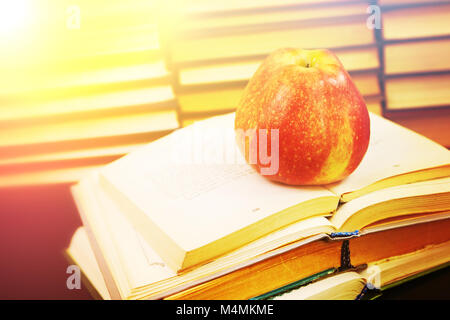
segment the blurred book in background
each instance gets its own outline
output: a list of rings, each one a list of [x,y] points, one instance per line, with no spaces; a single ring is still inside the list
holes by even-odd
[[[330,48],[336,53],[352,76],[357,86],[368,102],[372,110],[376,111],[381,97],[378,79],[379,62],[374,33],[366,27],[367,10],[367,2],[339,3],[335,2],[324,5],[318,2],[302,1],[298,3],[270,2],[254,2],[250,8],[242,8],[240,3],[231,2],[226,6],[198,6],[194,9],[186,7],[186,12],[180,12],[180,22],[171,32],[170,46],[171,68],[176,76],[176,92],[179,99],[181,114],[187,123],[196,118],[235,110],[243,90],[263,59],[276,48],[289,47],[316,48]]]
[[[179,127],[176,98],[173,93],[170,73],[166,67],[160,45],[155,13],[155,3],[147,1],[135,1],[132,7],[125,0],[107,4],[101,1],[78,1],[76,6],[66,0],[48,6],[42,1],[31,2],[22,0],[23,6],[17,9],[28,9],[34,20],[24,21],[26,27],[34,31],[27,36],[36,36],[40,41],[29,43],[18,38],[17,46],[27,46],[11,53],[6,65],[9,77],[2,78],[0,121],[0,187],[69,182],[76,181],[88,171],[118,158],[142,145],[160,137]],[[79,21],[70,15],[79,14]],[[29,52],[25,60],[23,49]],[[9,47],[14,47],[14,40]]]
[[[381,0],[383,24],[381,43],[384,56],[384,75],[386,107],[385,116],[397,122],[423,134],[448,147],[450,146],[450,134],[447,128],[450,121],[449,107],[450,103],[450,42],[450,27],[447,22],[450,17],[450,3],[446,1],[411,1]]]
[[[381,114],[446,146],[450,146],[448,124],[450,120],[449,73],[450,32],[447,21],[450,14],[450,3],[446,1],[395,0],[365,1],[292,0],[274,1],[184,1],[77,1],[76,5],[66,0],[50,5],[43,1],[19,0],[6,11],[8,27],[1,35],[3,51],[0,97],[2,104],[0,111],[0,187],[67,182],[75,182],[91,169],[108,163],[147,143],[176,129],[208,117],[233,111],[247,82],[264,58],[279,47],[329,48],[339,57],[364,97],[370,111]],[[376,4],[381,10],[381,29],[368,28],[369,6]]]

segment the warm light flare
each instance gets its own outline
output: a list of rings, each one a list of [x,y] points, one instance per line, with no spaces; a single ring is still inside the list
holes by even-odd
[[[29,18],[30,5],[29,0],[4,0],[0,2],[0,36],[11,36],[17,30],[24,27],[27,23]]]

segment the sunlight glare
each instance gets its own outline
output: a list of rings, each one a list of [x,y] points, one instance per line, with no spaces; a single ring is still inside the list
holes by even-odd
[[[25,26],[29,17],[28,13],[30,8],[29,4],[29,0],[0,0],[0,36],[4,36],[11,35],[17,30]]]

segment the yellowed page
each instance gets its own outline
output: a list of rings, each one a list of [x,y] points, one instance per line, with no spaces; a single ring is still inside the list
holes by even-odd
[[[251,78],[263,60],[258,58],[257,60],[247,61],[240,61],[232,63],[224,63],[213,65],[187,67],[180,70],[179,79],[181,85],[198,85],[212,83],[221,83],[235,81],[245,81]],[[346,70],[349,71],[376,68],[378,67],[378,61],[376,48],[365,48],[342,51],[337,51],[336,54],[343,64]]]
[[[446,74],[435,75],[431,74],[417,77],[408,77],[387,79],[385,84],[386,90],[387,108],[392,110],[430,107],[438,107],[448,105],[450,98],[449,88],[450,86],[450,75]],[[437,56],[432,59],[439,59]]]
[[[390,208],[389,203],[396,205],[391,201],[406,198],[411,198],[411,202],[417,203],[417,208],[410,208],[411,212],[403,212],[403,215],[407,214],[424,213],[428,210],[422,207],[427,203],[420,205],[419,196],[436,195],[436,200],[428,204],[429,210],[433,210],[437,205],[441,207],[433,211],[442,211],[450,209],[450,204],[443,198],[439,202],[437,194],[450,192],[450,177],[414,183],[398,186],[388,188],[372,192],[339,206],[338,210],[334,213],[330,220],[337,229],[341,229],[350,218],[364,224],[356,227],[358,229],[375,222],[391,217],[388,212]],[[387,203],[385,210],[381,211],[375,216],[371,215],[369,216],[359,212],[362,210],[381,203]],[[354,217],[359,213],[360,216]]]
[[[97,262],[93,251],[90,245],[89,240],[84,227],[79,227],[75,232],[73,236],[67,251],[68,254],[81,269],[84,274],[100,295],[104,300],[110,300],[111,298],[103,278],[101,271]]]
[[[150,286],[167,290],[180,285],[209,276],[226,269],[232,268],[240,263],[292,242],[321,233],[331,232],[335,229],[325,217],[316,217],[304,220],[277,231],[253,242],[229,254],[191,271],[178,275],[170,268],[164,262],[157,252],[147,244],[133,227],[117,206],[98,185],[98,181],[94,175],[81,183],[78,194],[83,197],[87,216],[94,234],[102,249],[102,254],[114,269],[113,277],[117,277],[117,285],[124,285],[123,279],[127,279],[125,287],[122,292],[134,292],[134,288]],[[153,289],[155,293],[158,289]]]
[[[130,289],[152,284],[173,278],[174,285],[208,275],[274,249],[278,247],[300,239],[321,233],[334,231],[331,224],[325,217],[317,217],[304,220],[268,235],[208,264],[178,276],[164,262],[155,250],[150,247],[142,238],[115,204],[96,183],[95,175],[88,181],[82,181],[80,192],[84,197],[88,216],[92,224],[90,225],[99,242],[104,243],[102,247],[106,260],[116,259],[116,276],[120,278],[126,278]],[[94,205],[97,200],[97,209]]]
[[[430,245],[420,250],[402,255],[384,259],[368,264],[368,268],[361,272],[361,276],[367,279],[370,279],[370,282],[377,287],[381,286],[381,287],[415,274],[438,266],[448,262],[450,259],[450,242],[446,242],[436,245]]]
[[[385,70],[386,74],[425,72],[448,70],[450,69],[450,59],[446,58],[450,56],[450,39],[441,39],[439,40],[430,40],[419,42],[413,42],[390,44],[385,46]]]
[[[57,143],[66,143],[66,146],[73,145],[73,148],[80,144],[79,140],[93,140],[102,138],[122,136],[120,141],[125,141],[128,143],[136,142],[135,135],[157,133],[163,131],[175,130],[178,126],[177,117],[175,110],[169,110],[167,111],[161,111],[145,114],[139,113],[123,115],[120,118],[115,116],[109,116],[101,118],[85,119],[79,119],[42,124],[43,125],[30,125],[26,127],[18,127],[2,128],[0,132],[0,148],[7,151],[9,147],[16,147],[43,144],[43,147],[39,146],[39,150],[47,150],[44,148],[51,148],[46,144]]]
[[[412,131],[374,114],[370,114],[371,126],[371,134],[369,146],[366,154],[358,168],[348,177],[342,181],[326,186],[333,192],[340,195],[353,192],[373,184],[379,181],[404,174],[429,168],[450,165],[450,151],[444,147]],[[450,171],[447,171],[449,176]]]
[[[444,6],[436,6],[418,7],[406,8],[399,10],[395,10],[389,11],[383,14],[383,34],[385,39],[399,39],[422,38],[428,37],[448,35],[450,31],[450,25],[448,21],[450,18],[450,5],[446,5]]]
[[[279,30],[271,30],[267,32],[242,33],[217,37],[205,37],[194,39],[181,39],[173,44],[173,56],[174,62],[195,61],[195,60],[228,58],[232,57],[237,58],[245,56],[268,54],[277,48],[290,47],[313,48],[327,48],[370,44],[374,43],[374,35],[372,31],[367,28],[364,20],[341,23],[337,23],[327,27],[325,32],[323,24],[319,25],[295,29]],[[328,35],[325,38],[324,33]]]
[[[270,182],[248,166],[237,148],[234,138],[234,113],[196,123],[128,155],[105,168],[101,173],[107,185],[112,187],[126,197],[155,225],[180,247],[187,252],[220,239],[286,209],[304,202],[337,197],[324,187],[293,187]],[[314,212],[314,207],[311,202],[312,208],[301,213],[309,216],[327,212]],[[150,245],[155,246],[161,239],[155,238]]]
[[[203,15],[201,18],[189,16],[189,11],[183,19],[182,31],[191,29],[208,31],[214,28],[226,28],[229,30],[240,30],[244,33],[247,29],[245,27],[256,25],[260,27],[265,24],[272,23],[278,23],[316,19],[322,19],[326,18],[333,21],[336,17],[366,15],[367,3],[356,3],[345,5],[335,6],[295,7],[288,10],[257,10],[265,6],[261,1],[257,1],[251,7],[256,10],[242,14],[226,15]],[[222,4],[221,10],[231,11],[243,9],[244,6],[248,6],[247,2],[239,1],[235,6],[227,3]],[[271,5],[278,6],[287,5],[281,1],[271,2]],[[206,11],[208,7],[208,3],[201,7],[201,11]],[[290,4],[299,5],[299,0]],[[192,10],[191,5],[186,10]],[[209,3],[214,1],[208,1]]]
[[[336,300],[347,299],[354,300],[361,291],[365,283],[364,279],[356,272],[344,272],[309,284],[305,286],[283,294],[274,298],[274,300],[331,300],[338,299]]]
[[[83,89],[79,89],[76,96],[67,93],[63,98],[41,97],[37,96],[33,102],[25,102],[21,101],[9,108],[0,109],[0,114],[2,122],[30,120],[57,116],[61,117],[65,116],[70,119],[74,114],[78,114],[82,112],[94,112],[105,117],[111,114],[111,110],[128,107],[128,113],[132,113],[134,108],[138,108],[143,105],[148,105],[150,110],[153,104],[153,111],[161,111],[162,108],[157,105],[164,105],[166,110],[174,109],[176,105],[174,95],[172,89],[169,85],[141,89],[127,90],[118,90],[108,93],[100,93],[95,95],[82,93]],[[47,90],[57,91],[60,88],[52,88]],[[39,99],[45,101],[39,103]]]
[[[77,185],[71,188],[72,194],[89,238],[90,244],[102,273],[106,285],[109,293],[112,299],[124,299],[132,293],[126,276],[122,271],[120,259],[117,251],[112,241],[106,241],[102,240],[109,237],[109,231],[107,227],[98,228],[97,225],[104,225],[99,214],[100,210],[99,204],[93,201],[93,197],[92,193],[87,193],[84,185]],[[103,253],[108,252],[107,256]]]

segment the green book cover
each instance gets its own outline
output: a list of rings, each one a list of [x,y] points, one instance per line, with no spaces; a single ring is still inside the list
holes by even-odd
[[[274,297],[298,288],[308,284],[314,281],[316,281],[322,278],[330,275],[336,272],[338,270],[335,268],[331,268],[326,270],[325,270],[307,277],[284,286],[261,295],[250,299],[251,300],[269,300],[274,298]]]

